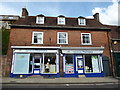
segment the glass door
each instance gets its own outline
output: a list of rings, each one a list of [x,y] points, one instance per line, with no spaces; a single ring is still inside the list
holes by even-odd
[[[84,66],[83,57],[82,55],[78,56],[76,58],[76,71],[78,72],[78,76],[80,74],[83,74],[84,70]]]
[[[33,58],[33,63],[34,61],[33,66],[34,75],[35,74],[40,74],[41,68],[42,55],[40,54],[35,54]]]

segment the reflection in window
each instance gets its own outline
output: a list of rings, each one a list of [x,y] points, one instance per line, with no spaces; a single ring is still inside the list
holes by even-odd
[[[97,55],[85,55],[85,71],[86,73],[89,72],[87,73],[91,72],[98,73],[100,71],[99,68],[99,60]]]
[[[43,44],[43,33],[41,32],[33,32],[33,44]]]

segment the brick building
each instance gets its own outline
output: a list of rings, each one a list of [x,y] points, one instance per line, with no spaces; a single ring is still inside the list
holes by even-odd
[[[12,77],[20,76],[27,75],[25,76],[37,75],[46,76],[46,75],[54,77],[78,77],[81,75],[83,75],[87,77],[102,77],[104,76],[103,57],[108,57],[108,58],[110,62],[110,53],[109,38],[110,28],[107,27],[103,25],[99,22],[99,15],[97,12],[94,16],[94,19],[86,18],[81,16],[76,18],[70,17],[66,17],[62,15],[61,15],[57,17],[51,17],[45,16],[41,14],[36,16],[28,16],[28,12],[24,7],[23,12],[22,18],[21,18],[13,24],[11,26],[10,40],[9,44],[8,55],[8,60],[9,66],[7,69],[7,73]]]
[[[119,76],[120,78],[120,26],[115,26],[105,25],[109,28],[111,28],[110,36],[111,44],[110,42],[111,48],[111,57],[113,62],[112,63],[113,70],[114,76]]]

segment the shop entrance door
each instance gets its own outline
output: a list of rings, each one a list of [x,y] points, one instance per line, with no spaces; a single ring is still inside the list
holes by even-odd
[[[33,73],[36,74],[40,74],[41,68],[41,64],[42,56],[40,55],[35,55],[33,58]]]
[[[84,71],[84,62],[83,57],[84,56],[80,55],[76,57],[76,70],[78,75],[83,75]]]

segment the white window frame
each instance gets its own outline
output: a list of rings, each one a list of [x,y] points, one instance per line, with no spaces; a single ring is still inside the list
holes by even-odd
[[[81,44],[84,45],[92,45],[92,42],[91,33],[81,33]],[[83,34],[88,34],[90,39],[90,43],[83,43],[83,37],[82,39]]]
[[[33,32],[32,35],[32,44],[43,44],[43,36],[43,32]],[[36,33],[41,33],[42,35],[42,42],[41,40],[42,43],[34,43],[34,34]]]
[[[44,24],[44,18],[46,17],[41,16],[37,16],[36,19],[36,23],[39,24]],[[39,22],[39,20],[40,18],[41,20],[40,21],[42,22]]]
[[[60,25],[65,25],[65,17],[58,17],[57,20],[59,22],[56,22]],[[64,20],[62,22],[64,23],[60,23],[60,19],[62,18]]]
[[[86,24],[86,19],[82,18],[78,18],[78,25],[87,25]],[[81,21],[82,20],[84,20],[84,23],[82,24]]]
[[[58,32],[57,35],[57,44],[68,44],[68,32]],[[66,35],[66,43],[59,43],[59,34],[61,33],[65,33]]]

